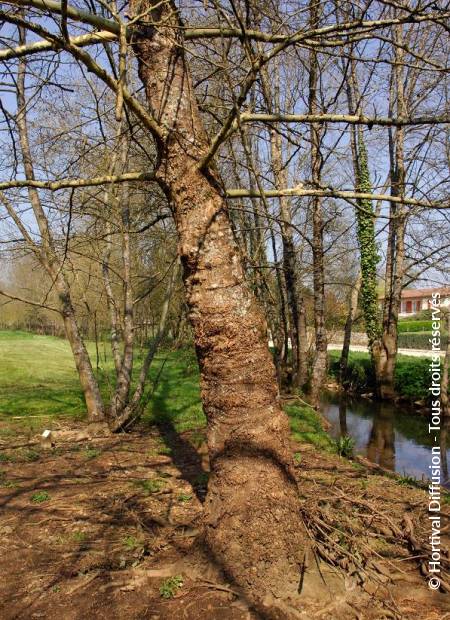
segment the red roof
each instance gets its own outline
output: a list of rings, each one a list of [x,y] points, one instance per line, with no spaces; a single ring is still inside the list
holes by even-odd
[[[401,297],[402,300],[409,299],[431,299],[433,293],[439,292],[441,296],[450,296],[450,287],[434,287],[436,288],[413,289],[403,289]],[[384,295],[382,295],[378,298],[383,301]]]
[[[401,297],[403,299],[416,299],[431,298],[433,293],[440,292],[441,296],[445,296],[450,295],[450,288],[446,287],[436,288],[414,289],[403,289]]]

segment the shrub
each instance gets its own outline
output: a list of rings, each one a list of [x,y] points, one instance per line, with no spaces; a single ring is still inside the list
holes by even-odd
[[[425,358],[398,358],[395,374],[395,389],[400,396],[413,400],[426,399],[429,397],[429,386],[430,382],[429,365],[429,360]]]
[[[344,385],[348,390],[361,392],[374,390],[375,382],[372,364],[368,354],[351,353],[349,357],[347,371],[343,381]],[[340,371],[340,354],[336,358],[332,355],[330,362],[329,371],[329,375],[339,381]]]

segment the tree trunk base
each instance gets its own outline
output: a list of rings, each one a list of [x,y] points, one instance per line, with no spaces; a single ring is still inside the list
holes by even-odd
[[[107,422],[94,422],[88,424],[87,430],[90,438],[102,437],[106,437],[111,435],[111,431],[109,427]]]
[[[230,580],[243,590],[246,597],[264,617],[277,620],[300,617],[296,615],[305,567],[305,560],[310,543],[300,515],[300,505],[296,482],[291,480],[286,484],[287,473],[271,458],[260,454],[244,456],[240,454],[235,459],[229,456],[214,463],[214,472],[210,478],[205,509],[205,541],[215,560]]]

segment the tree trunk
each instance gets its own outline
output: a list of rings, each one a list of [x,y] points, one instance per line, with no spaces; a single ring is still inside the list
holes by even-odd
[[[392,202],[390,206],[390,213],[386,267],[386,287],[383,314],[383,329],[382,336],[374,348],[375,371],[379,396],[383,399],[394,399],[396,395],[395,386],[395,370],[397,357],[398,317],[400,309],[404,272],[406,213],[403,205]],[[404,160],[404,127],[396,127],[394,137],[390,127],[389,132],[390,176],[391,184],[391,195],[397,197],[404,197],[405,191],[406,174]],[[391,110],[395,103],[398,117],[404,117],[407,113],[404,92],[404,78],[403,61],[404,51],[401,45],[403,38],[402,25],[393,26],[395,47],[394,54],[393,77],[390,90]]]
[[[138,381],[132,397],[125,407],[118,411],[115,418],[110,421],[110,427],[115,432],[120,429],[125,429],[135,423],[140,417],[148,401],[144,394],[145,387],[149,371],[155,355],[163,339],[166,335],[170,301],[177,276],[179,272],[178,262],[174,267],[171,275],[169,281],[162,305],[158,329],[149,347],[140,371]]]
[[[294,389],[303,386],[307,379],[307,355],[308,349],[305,307],[303,297],[300,291],[295,244],[292,226],[292,215],[290,199],[285,196],[279,198],[280,212],[280,224],[283,253],[283,271],[289,315],[289,329],[292,351],[292,377],[291,384]],[[280,132],[270,126],[271,159],[275,188],[280,190],[288,186],[288,178],[287,169],[282,160],[282,137]],[[261,70],[261,78],[266,104],[270,113],[280,113],[279,75],[277,70],[270,80],[265,70]],[[271,87],[271,82],[274,82],[273,93]]]
[[[121,228],[123,295],[123,351],[120,369],[117,375],[117,384],[111,399],[111,415],[112,419],[121,417],[122,413],[128,405],[132,375],[134,358],[134,309],[131,276],[131,253],[129,228],[130,230],[130,212],[128,184],[124,183],[121,188],[120,194],[121,216]],[[128,156],[128,141],[122,134],[119,138],[119,146],[121,154],[121,171],[125,169]]]
[[[134,44],[139,63],[139,72],[153,116],[158,119],[161,130],[158,140],[160,159],[156,175],[172,207],[179,238],[179,250],[184,272],[183,277],[201,376],[201,396],[208,423],[207,432],[211,471],[205,508],[205,539],[212,553],[229,577],[239,584],[256,607],[268,617],[294,618],[296,613],[287,600],[296,598],[300,579],[299,571],[306,542],[304,531],[300,518],[297,488],[292,472],[288,419],[281,408],[273,362],[267,344],[265,319],[245,280],[240,258],[232,232],[226,204],[215,172],[210,168],[201,172],[198,163],[207,151],[208,143],[197,105],[182,45],[179,16],[173,3],[153,4],[144,1],[134,5],[134,13],[144,15],[135,28]],[[272,593],[281,595],[276,600]]]
[[[86,404],[88,421],[93,424],[104,423],[106,418],[98,384],[93,371],[89,355],[85,346],[75,314],[70,292],[70,288],[63,271],[63,262],[57,256],[51,231],[38,192],[35,188],[29,187],[28,192],[29,199],[39,230],[41,238],[41,247],[37,250],[32,247],[36,256],[48,273],[55,286],[57,291],[66,334],[72,350]],[[34,170],[29,142],[26,112],[25,83],[26,61],[22,57],[19,61],[17,81],[17,99],[18,111],[16,120],[21,148],[24,173],[27,180],[34,180]],[[20,29],[20,43],[25,44],[25,35],[23,29]]]
[[[261,195],[261,201],[266,219],[265,224],[268,228],[275,269],[275,279],[277,286],[279,306],[277,308],[276,299],[272,293],[267,271],[264,267],[267,263],[266,241],[263,232],[263,221],[258,209],[258,202],[256,198],[251,199],[254,218],[255,234],[257,241],[257,251],[255,255],[256,268],[255,272],[256,284],[256,294],[264,310],[264,314],[268,322],[272,338],[273,352],[278,384],[281,389],[286,382],[289,341],[289,334],[285,295],[282,278],[279,267],[278,253],[273,225],[267,200],[264,195],[263,188],[260,181],[260,172],[254,161],[251,138],[245,128],[241,129],[241,137],[249,171],[249,186],[251,190],[255,190],[255,180]]]
[[[66,336],[70,344],[84,397],[86,403],[88,420],[89,424],[105,424],[106,418],[102,400],[98,384],[93,371],[91,361],[87,351],[77,323],[69,292],[63,289],[63,284],[57,285],[59,297],[62,307],[62,313]]]
[[[320,392],[326,379],[327,367],[327,335],[325,325],[324,257],[322,204],[320,197],[313,197],[312,201],[313,221],[313,236],[312,240],[314,307],[315,351],[311,374],[310,399],[313,406],[319,407]],[[311,180],[314,188],[320,188],[322,158],[320,146],[322,134],[321,124],[311,123],[310,129],[311,149]],[[309,114],[317,114],[319,110],[317,92],[319,81],[319,70],[317,54],[316,50],[310,50],[309,82]],[[312,29],[318,28],[320,7],[315,0],[310,1],[310,25]]]
[[[346,379],[351,340],[352,329],[354,321],[355,320],[358,308],[358,301],[361,284],[361,271],[359,271],[357,278],[351,290],[350,295],[349,306],[348,313],[344,329],[344,337],[340,360],[339,370],[340,384],[343,385]]]

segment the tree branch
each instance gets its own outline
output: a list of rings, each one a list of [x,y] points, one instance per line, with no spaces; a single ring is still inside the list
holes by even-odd
[[[0,182],[0,191],[13,188],[33,187],[37,189],[46,189],[51,191],[55,191],[67,188],[76,188],[96,186],[114,183],[123,183],[133,181],[151,181],[155,179],[153,173],[131,172],[118,175],[108,175],[86,179],[64,179],[60,181],[52,181],[28,180],[24,179]]]
[[[393,196],[386,194],[377,194],[361,192],[338,190],[333,188],[317,189],[306,189],[300,187],[276,190],[272,190],[268,189],[261,193],[257,190],[240,189],[230,189],[226,190],[226,196],[231,199],[244,198],[261,198],[263,194],[266,198],[272,198],[286,196],[295,196],[299,197],[304,196],[328,197],[345,199],[378,200],[391,202],[424,208],[445,209],[450,208],[449,204],[440,204],[425,202],[410,198]]]
[[[39,302],[35,302],[18,296],[10,294],[0,289],[0,295],[4,296],[13,301],[17,301],[31,305],[37,307],[43,308],[57,313],[58,314],[62,314],[58,309]]]
[[[436,116],[422,116],[414,118],[369,117],[364,115],[334,114],[281,114],[249,113],[245,112],[240,115],[240,123],[256,122],[275,123],[279,122],[284,123],[323,123],[327,122],[336,123],[345,123],[355,125],[367,125],[369,128],[373,126],[402,126],[432,124],[445,124],[450,122],[450,116],[446,115]],[[236,121],[233,129],[237,129]]]

